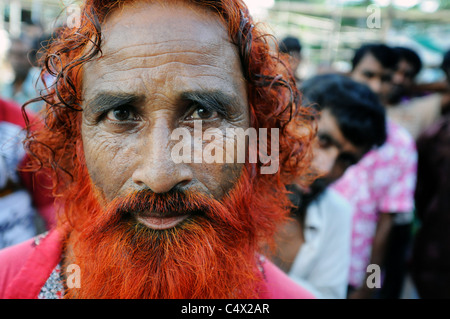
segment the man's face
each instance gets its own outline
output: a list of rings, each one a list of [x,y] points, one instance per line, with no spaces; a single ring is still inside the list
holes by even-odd
[[[415,70],[414,66],[407,61],[403,59],[401,59],[398,64],[393,76],[392,81],[394,85],[402,86],[406,91],[410,90],[413,84],[414,84]]]
[[[351,76],[355,81],[366,84],[372,91],[378,95],[382,103],[385,105],[388,103],[388,98],[390,93],[392,89],[392,82],[393,70],[388,69],[383,67],[383,66],[372,54],[368,53],[360,60],[359,63],[352,72]]]
[[[249,114],[246,89],[236,49],[229,39],[228,33],[214,13],[195,7],[189,7],[180,3],[175,6],[162,6],[157,3],[137,3],[112,13],[103,26],[102,58],[88,64],[84,70],[83,87],[84,99],[82,121],[82,136],[87,167],[92,181],[106,203],[133,191],[146,189],[158,194],[166,193],[174,189],[204,194],[219,200],[230,191],[240,176],[244,164],[174,163],[170,151],[178,141],[170,139],[173,129],[185,128],[194,136],[194,125],[201,122],[203,130],[216,127],[224,131],[228,128],[249,128]],[[175,227],[187,217],[167,218],[150,214],[137,220],[147,227],[155,229]]]
[[[299,66],[301,62],[301,53],[296,51],[291,51],[289,54],[289,62],[291,70],[294,75],[297,73]]]
[[[390,96],[390,103],[398,103],[403,96],[408,95],[411,91],[414,83],[415,71],[414,66],[407,61],[403,59],[401,59],[397,66],[392,78],[392,88]]]
[[[8,59],[10,62],[16,76],[23,78],[27,76],[28,72],[31,67],[31,63],[28,59],[28,55],[31,49],[25,42],[19,41],[15,41],[11,43],[11,47],[8,53]]]
[[[340,129],[337,121],[333,114],[328,109],[324,109],[321,114],[318,124],[318,130],[316,139],[314,143],[314,157],[312,165],[317,172],[322,175],[320,181],[326,181],[328,184],[336,180],[343,175],[347,168],[356,163],[361,159],[366,152],[366,149],[362,147],[357,147],[344,137]]]

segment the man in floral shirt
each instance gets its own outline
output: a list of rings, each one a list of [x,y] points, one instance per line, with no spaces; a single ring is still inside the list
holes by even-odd
[[[349,280],[349,298],[368,298],[373,297],[375,290],[368,287],[365,280],[373,273],[367,270],[368,265],[373,264],[382,266],[390,233],[394,224],[394,218],[410,218],[414,207],[414,192],[416,179],[417,161],[417,153],[413,139],[407,131],[387,118],[387,140],[383,146],[366,154],[360,162],[347,170],[344,176],[332,186],[352,203],[355,209],[353,218],[352,253]],[[383,45],[369,45],[356,52],[351,78],[372,87],[374,79],[378,73],[382,83],[393,72],[397,61],[389,53],[391,49]],[[378,94],[383,101],[381,90]]]

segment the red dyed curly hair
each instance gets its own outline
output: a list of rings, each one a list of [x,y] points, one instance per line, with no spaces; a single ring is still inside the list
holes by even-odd
[[[200,6],[209,8],[215,12],[227,28],[230,37],[238,49],[243,75],[246,79],[250,112],[251,127],[258,128],[279,128],[279,171],[273,175],[260,174],[261,163],[247,164],[255,191],[272,201],[273,208],[259,207],[267,216],[267,220],[279,220],[281,215],[287,215],[289,205],[285,185],[300,177],[309,176],[309,166],[311,158],[311,143],[315,130],[312,114],[309,109],[301,106],[301,98],[292,74],[277,49],[270,45],[271,36],[264,33],[253,21],[243,0],[184,0]],[[53,179],[53,191],[55,196],[62,199],[65,215],[75,214],[74,210],[68,208],[72,203],[82,201],[88,188],[83,173],[85,168],[81,136],[82,77],[84,64],[102,55],[102,24],[109,13],[135,0],[86,0],[81,9],[80,26],[76,28],[65,27],[59,30],[44,54],[41,78],[45,80],[50,74],[54,79],[53,83],[47,83],[47,88],[38,99],[46,101],[46,107],[43,112],[44,125],[29,130],[25,145],[35,160],[34,170],[50,169]],[[75,216],[66,216],[70,221]]]

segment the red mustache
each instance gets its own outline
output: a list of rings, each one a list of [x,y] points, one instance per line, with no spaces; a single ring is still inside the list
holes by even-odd
[[[221,223],[234,224],[238,221],[235,214],[231,214],[225,203],[222,203],[208,195],[193,192],[173,191],[159,194],[148,190],[140,190],[119,198],[114,199],[103,211],[101,218],[91,218],[90,224],[89,228],[94,231],[104,228],[114,227],[121,222],[127,222],[135,220],[140,214],[162,217],[174,217],[184,215],[191,215],[191,218],[199,217],[211,221],[216,224]]]
[[[176,191],[160,194],[153,193],[152,191],[146,190],[141,190],[116,201],[113,202],[115,213],[123,215],[132,215],[146,212],[163,217],[169,217],[188,214],[193,215],[208,215],[211,209],[211,207],[216,205],[212,199],[202,195],[196,194],[192,194]]]

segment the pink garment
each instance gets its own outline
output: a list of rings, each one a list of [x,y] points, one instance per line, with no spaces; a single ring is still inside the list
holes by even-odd
[[[0,299],[36,299],[42,287],[45,283],[53,270],[60,261],[62,244],[60,231],[54,230],[44,237],[39,236],[16,245],[8,247],[0,251]]]
[[[17,245],[0,250],[0,299],[36,299],[51,273],[60,262],[62,250],[62,244],[60,232],[56,229],[46,235],[32,239]],[[263,263],[263,271],[266,281],[265,289],[261,293],[261,299],[314,299],[313,295],[295,283],[284,273],[266,259]]]
[[[18,219],[26,220],[32,218],[32,205],[36,208],[46,224],[47,229],[51,229],[55,224],[55,211],[51,189],[52,184],[49,176],[43,173],[39,174],[28,171],[26,167],[30,164],[31,158],[26,154],[21,142],[25,136],[23,131],[26,127],[26,123],[20,106],[11,101],[0,99],[0,126],[3,126],[3,131],[0,131],[0,156],[3,155],[7,161],[0,161],[0,177],[4,176],[9,177],[3,183],[8,179],[18,185],[25,187],[26,192],[26,196],[11,199],[11,201],[18,201],[17,205],[12,208],[8,211],[5,203],[0,203],[0,210],[4,214],[11,213],[11,210],[21,211],[22,213],[11,215],[9,220],[2,220],[3,237],[10,239],[3,245],[11,245],[22,241],[22,238],[30,238],[36,234],[34,226]],[[27,111],[28,118],[34,127],[42,125],[40,118]],[[0,190],[5,186],[0,180]],[[19,139],[14,144],[10,145],[15,139]],[[23,189],[13,191],[16,194]],[[28,204],[27,198],[30,198],[30,204]],[[18,231],[21,234],[15,238]],[[28,211],[30,214],[26,215]]]
[[[308,291],[292,281],[285,273],[268,260],[265,260],[263,264],[264,271],[266,282],[266,290],[262,292],[260,298],[263,299],[315,299],[315,297]]]
[[[387,126],[387,140],[383,146],[366,154],[355,166],[349,168],[341,179],[331,186],[349,200],[354,207],[352,238],[352,252],[349,279],[350,286],[358,287],[363,283],[370,260],[372,243],[380,213],[405,213],[412,212],[414,207],[414,194],[417,171],[417,153],[414,140],[406,130],[388,119]]]

